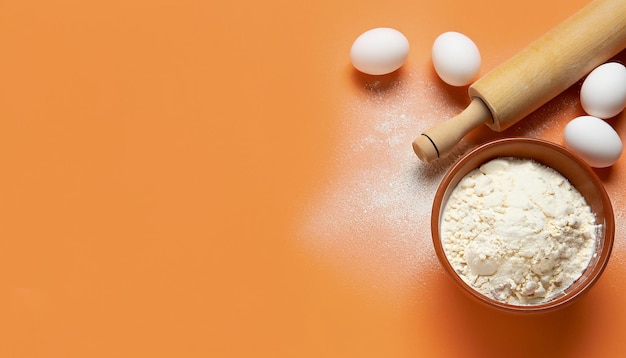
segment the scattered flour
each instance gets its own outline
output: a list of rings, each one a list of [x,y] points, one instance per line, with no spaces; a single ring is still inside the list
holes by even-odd
[[[387,297],[398,296],[387,293],[402,291],[415,292],[424,281],[416,279],[426,272],[440,269],[434,251],[430,234],[430,215],[434,193],[443,174],[452,160],[441,163],[421,163],[412,151],[411,143],[416,135],[442,118],[453,116],[459,109],[451,106],[444,93],[422,77],[408,74],[389,83],[370,82],[343,102],[345,106],[338,131],[341,135],[330,162],[332,171],[309,202],[303,215],[299,235],[308,248],[318,253],[326,266],[331,267],[351,278],[349,282],[374,287]]]
[[[484,164],[464,177],[451,194],[443,210],[441,224],[442,243],[448,260],[465,282],[483,294],[497,300],[514,304],[538,304],[549,300],[563,291],[578,279],[587,266],[595,251],[596,231],[595,218],[581,194],[558,172],[531,160],[515,158],[499,158]]]

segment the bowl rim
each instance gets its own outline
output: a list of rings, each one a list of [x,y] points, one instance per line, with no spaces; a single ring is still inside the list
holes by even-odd
[[[524,137],[508,137],[491,140],[477,146],[456,160],[445,173],[436,190],[431,213],[431,234],[436,253],[440,263],[461,289],[477,300],[492,307],[509,312],[520,313],[535,313],[549,311],[569,305],[577,298],[589,290],[598,280],[608,263],[612,250],[615,232],[615,218],[610,198],[601,180],[591,167],[580,157],[563,146],[543,139]],[[536,146],[553,150],[569,158],[584,171],[598,192],[605,214],[603,242],[603,247],[591,274],[583,277],[585,281],[577,285],[577,288],[566,295],[561,295],[543,303],[532,305],[515,305],[499,301],[482,294],[465,282],[456,272],[447,258],[439,234],[439,221],[442,210],[447,200],[445,196],[452,182],[466,163],[478,156],[486,149],[508,145],[512,143],[521,143],[525,145]],[[498,157],[516,157],[512,155],[494,155],[480,162],[484,163]],[[519,155],[519,158],[535,159],[530,156]]]

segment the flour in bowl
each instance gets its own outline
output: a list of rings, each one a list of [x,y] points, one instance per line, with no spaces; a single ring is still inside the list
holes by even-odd
[[[536,304],[548,301],[566,289],[578,279],[586,268],[595,252],[596,234],[595,217],[582,195],[558,172],[535,161],[528,159],[506,157],[494,159],[469,173],[461,180],[451,194],[442,213],[440,229],[444,251],[450,263],[463,280],[482,294],[499,301],[517,305]]]

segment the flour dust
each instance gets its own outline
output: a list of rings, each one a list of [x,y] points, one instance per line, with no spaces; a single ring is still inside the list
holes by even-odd
[[[415,136],[441,119],[450,117],[460,110],[452,106],[439,87],[408,75],[383,88],[376,82],[365,84],[362,92],[346,99],[340,142],[335,149],[333,161],[335,175],[326,182],[323,188],[313,200],[304,217],[300,236],[307,246],[322,256],[325,261],[361,282],[386,290],[413,290],[421,284],[420,276],[429,270],[438,269],[430,235],[430,215],[433,197],[441,177],[454,157],[441,162],[428,164],[420,162],[412,151],[411,143]]]

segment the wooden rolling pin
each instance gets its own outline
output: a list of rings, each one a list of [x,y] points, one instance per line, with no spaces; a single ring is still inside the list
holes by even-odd
[[[468,91],[471,101],[468,107],[458,115],[425,131],[413,143],[413,150],[422,161],[429,162],[446,155],[469,131],[483,123],[493,130],[499,132],[506,129],[564,91],[590,72],[626,48],[626,0],[595,0],[590,3],[517,54],[485,75],[470,86]]]

